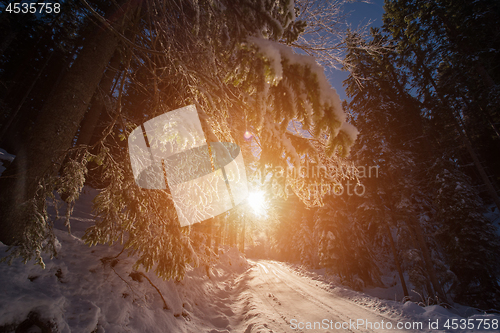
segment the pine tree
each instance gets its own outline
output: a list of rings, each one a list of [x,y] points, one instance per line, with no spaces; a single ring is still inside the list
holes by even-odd
[[[291,49],[283,44],[292,41],[301,30],[295,30],[293,9],[287,1],[277,2],[263,1],[263,6],[252,6],[245,2],[236,5],[232,2],[220,7],[205,3],[191,4],[184,18],[167,11],[155,20],[158,25],[166,24],[173,29],[155,31],[155,38],[163,41],[167,52],[165,57],[148,58],[141,62],[132,62],[130,70],[133,80],[129,86],[140,89],[126,89],[121,96],[124,103],[122,113],[127,131],[144,121],[171,109],[175,109],[189,102],[196,104],[207,138],[212,141],[226,141],[235,142],[242,146],[248,145],[243,139],[243,132],[251,130],[262,143],[260,166],[281,165],[288,156],[296,163],[300,163],[300,154],[314,155],[317,149],[304,139],[292,140],[287,129],[288,124],[294,117],[310,124],[310,130],[316,132],[316,136],[327,136],[329,153],[333,154],[336,149],[341,153],[346,153],[353,140],[353,129],[346,124],[338,97],[327,83],[321,68],[311,58],[294,54]],[[161,252],[179,251],[138,234],[134,242],[141,253],[142,248],[153,248]],[[88,242],[103,241],[97,236],[104,234],[120,221],[108,220],[90,230],[86,237]],[[124,147],[119,143],[113,147],[116,161],[126,161]],[[156,222],[142,218],[134,218],[146,231]],[[113,129],[109,142],[119,142],[120,133]],[[191,259],[183,254],[178,255],[181,267]],[[121,120],[115,118],[111,125],[119,129]],[[127,228],[119,231],[125,235],[134,226],[126,224]],[[128,172],[125,184],[132,184],[132,177]],[[129,214],[140,214],[150,211],[153,207]],[[148,76],[151,72],[160,72],[166,75]],[[186,28],[186,24],[197,33],[191,34]],[[170,277],[169,271],[159,273],[165,277]],[[241,228],[237,239],[245,237]],[[195,250],[189,256],[199,257]],[[302,145],[306,150],[297,150]],[[108,215],[105,209],[102,216]],[[241,219],[235,215],[236,222]],[[126,242],[128,248],[132,243]]]
[[[137,264],[149,268],[156,267],[158,275],[167,278],[182,278],[187,262],[196,261],[189,228],[182,229],[177,225],[170,195],[163,191],[145,191],[136,187],[129,163],[126,139],[131,130],[144,122],[168,111],[190,104],[196,105],[208,141],[229,141],[244,146],[243,132],[250,131],[264,143],[260,166],[284,164],[287,158],[297,165],[307,156],[323,155],[346,154],[355,139],[355,129],[347,123],[338,97],[327,81],[322,69],[311,57],[295,54],[287,44],[293,43],[303,30],[305,24],[296,18],[291,0],[269,1],[187,1],[180,4],[176,2],[149,0],[112,20],[106,20],[101,9],[86,1],[81,3],[103,31],[88,38],[57,90],[47,98],[31,133],[32,139],[25,149],[26,156],[20,153],[6,174],[13,175],[27,163],[25,177],[30,181],[24,194],[9,185],[15,181],[8,178],[2,180],[2,241],[9,244],[24,244],[24,255],[41,250],[41,245],[51,234],[44,208],[45,196],[55,190],[66,191],[73,200],[83,183],[70,180],[84,178],[88,162],[99,166],[93,182],[102,188],[96,199],[97,222],[86,234],[85,239],[89,244],[121,242],[140,258]],[[114,80],[110,96],[112,108],[102,113],[104,126],[95,130],[91,141],[96,150],[84,146],[72,147],[79,129],[84,133],[81,122],[97,89],[103,75],[119,45],[125,50],[120,73]],[[293,137],[286,128],[293,118],[302,121],[317,139],[325,141],[319,149],[303,138]],[[69,149],[77,151],[75,158],[69,156],[67,165],[78,177],[65,172],[58,174],[60,164]],[[15,208],[30,204],[30,211],[18,214]]]
[[[335,197],[317,211],[315,228],[320,235],[319,250],[320,265],[327,268],[328,271],[339,276],[342,282],[350,286],[355,289],[360,290],[367,286],[380,285],[380,273],[375,261],[372,251],[368,243],[364,225],[362,220],[356,220],[350,213],[354,207],[349,204],[353,197],[341,198],[343,197]]]
[[[394,257],[402,258],[401,269],[407,271],[412,282],[420,292],[426,290],[428,295],[438,295],[441,300],[446,300],[445,292],[450,292],[453,300],[463,302],[484,308],[495,306],[498,288],[496,284],[498,263],[492,254],[496,251],[498,240],[481,213],[482,203],[464,173],[457,166],[467,164],[471,158],[485,181],[488,177],[477,156],[473,144],[486,144],[479,137],[482,130],[487,127],[490,138],[495,129],[492,125],[493,108],[486,111],[484,104],[481,115],[473,114],[481,104],[480,93],[471,88],[488,77],[484,72],[479,79],[465,73],[481,64],[468,57],[482,47],[470,45],[469,51],[459,50],[457,36],[453,37],[442,25],[447,25],[445,16],[454,21],[454,27],[461,31],[461,37],[471,42],[469,32],[482,26],[470,20],[461,26],[466,19],[465,3],[450,2],[386,1],[384,33],[373,29],[371,41],[366,42],[355,35],[348,36],[349,51],[347,59],[350,63],[351,75],[345,84],[352,99],[347,109],[354,113],[355,124],[361,133],[353,158],[362,163],[373,163],[380,166],[384,177],[378,186],[367,179],[367,201],[362,207],[364,212],[358,217],[374,221],[379,227],[381,218],[390,221],[389,235],[396,234]],[[479,260],[472,252],[475,246],[484,254]],[[472,277],[472,270],[479,265],[479,275]],[[484,297],[491,297],[492,303],[480,302]],[[477,239],[487,240],[487,245],[476,243]],[[486,3],[480,1],[471,5],[480,7]],[[467,237],[462,229],[478,237]],[[379,52],[369,52],[375,44]],[[483,15],[494,15],[493,12],[484,11]],[[464,193],[456,191],[457,185]]]
[[[495,50],[498,45],[498,37],[488,38],[474,38],[482,33],[486,33],[483,19],[499,17],[498,5],[488,0],[471,3],[466,1],[444,1],[424,3],[417,1],[386,1],[384,19],[384,30],[391,34],[398,50],[397,64],[405,69],[411,78],[412,85],[434,120],[443,120],[435,122],[437,133],[447,136],[460,143],[454,150],[456,158],[464,159],[463,164],[473,163],[480,177],[476,177],[473,170],[470,174],[485,184],[488,194],[496,205],[500,207],[500,200],[491,176],[498,169],[495,158],[487,157],[488,166],[481,159],[480,151],[484,156],[489,155],[484,146],[495,149],[499,147],[493,118],[498,116],[498,107],[486,108],[488,102],[484,103],[472,87],[480,87],[486,97],[495,90],[495,76],[490,75],[496,71],[488,65],[495,57]],[[477,113],[483,113],[482,117],[476,117]],[[448,80],[451,71],[453,80]]]
[[[498,307],[500,299],[500,290],[497,280],[499,269],[498,254],[500,250],[500,240],[493,227],[486,219],[484,215],[484,206],[477,192],[470,183],[470,179],[450,160],[438,159],[429,171],[434,179],[430,186],[433,190],[434,202],[436,209],[435,219],[440,222],[441,226],[436,232],[436,239],[445,252],[450,268],[458,278],[452,286],[450,291],[455,301],[461,302],[485,309]]]
[[[393,66],[397,54],[387,38],[376,29],[372,29],[372,40],[366,42],[355,35],[348,36],[349,52],[346,59],[351,69],[350,76],[345,82],[348,94],[353,98],[346,108],[352,112],[355,117],[355,122],[361,133],[352,157],[356,164],[366,168],[372,166],[377,166],[377,178],[362,179],[367,176],[365,170],[359,175],[365,187],[365,194],[357,212],[357,219],[364,221],[372,226],[373,239],[377,239],[389,247],[405,293],[407,297],[409,291],[405,290],[404,271],[408,272],[411,281],[422,294],[425,289],[428,295],[438,295],[441,300],[447,300],[441,285],[450,278],[446,273],[438,274],[436,266],[440,267],[439,253],[430,250],[434,242],[429,235],[429,223],[425,217],[430,214],[432,208],[425,192],[424,182],[419,180],[422,176],[428,153],[424,151],[422,145],[430,141],[425,136],[425,123],[421,116],[421,104],[407,91],[405,74]],[[368,52],[376,46],[379,52]]]
[[[298,230],[294,236],[293,242],[297,249],[300,254],[300,262],[308,267],[315,268],[319,268],[318,246],[319,240],[319,236],[317,232],[314,228],[314,219],[312,214],[303,214],[300,223]]]
[[[304,238],[310,236],[307,234],[301,234],[301,221],[297,217],[305,214],[305,206],[296,195],[290,195],[287,200],[281,199],[276,199],[279,203],[275,209],[278,215],[275,222],[271,227],[270,235],[272,244],[271,249],[278,259],[280,260],[292,262],[301,262],[303,257],[301,255],[301,248],[300,244],[304,244]]]
[[[81,53],[56,90],[46,101],[34,128],[30,134],[31,138],[23,151],[19,152],[16,158],[3,175],[9,177],[1,179],[1,224],[1,241],[9,245],[24,245],[20,250],[25,258],[30,258],[34,254],[41,263],[40,252],[42,248],[44,239],[53,237],[45,213],[45,196],[50,193],[53,188],[50,178],[54,177],[58,170],[57,165],[62,162],[65,150],[70,147],[84,113],[106,66],[118,43],[114,34],[108,30],[88,40],[82,49]],[[122,30],[130,20],[133,9],[128,12],[125,8],[125,19],[117,22],[116,29]]]

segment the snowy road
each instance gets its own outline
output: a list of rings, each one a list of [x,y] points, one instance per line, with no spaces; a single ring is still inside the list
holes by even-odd
[[[54,230],[57,237],[58,256],[52,259],[46,258],[46,268],[16,261],[11,265],[0,263],[0,331],[20,325],[33,313],[55,325],[61,333],[115,332],[188,333],[204,333],[359,332],[450,332],[457,333],[498,332],[499,314],[487,314],[458,305],[449,310],[437,305],[422,307],[412,302],[401,303],[394,300],[381,299],[351,290],[341,285],[321,282],[315,274],[306,270],[298,272],[285,263],[266,260],[246,260],[235,247],[220,247],[218,260],[211,264],[210,268],[203,264],[197,267],[187,266],[186,276],[180,281],[160,279],[152,270],[148,272],[133,267],[139,257],[121,255],[123,247],[118,244],[113,246],[101,245],[89,247],[79,238],[94,219],[90,207],[97,190],[87,189],[80,198],[71,219],[73,235],[68,234],[62,222],[56,221]],[[449,330],[446,326],[464,324],[473,328]],[[0,253],[5,253],[8,247],[0,243]],[[421,328],[410,329],[413,324],[422,324]],[[397,324],[410,324],[408,329],[402,328]],[[148,279],[137,278],[139,273]]]
[[[325,289],[322,283],[309,278],[300,276],[285,265],[276,261],[259,260],[251,262],[254,266],[245,272],[248,276],[248,286],[255,297],[254,301],[258,304],[259,310],[268,317],[269,327],[275,332],[410,332],[418,330],[396,328],[398,323],[394,318],[390,318],[371,309],[365,308],[344,298],[335,295]],[[407,321],[406,325],[415,324]]]

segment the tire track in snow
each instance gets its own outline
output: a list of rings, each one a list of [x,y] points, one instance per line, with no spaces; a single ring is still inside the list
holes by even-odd
[[[294,290],[299,293],[305,298],[312,302],[317,304],[317,306],[334,315],[341,319],[340,321],[348,322],[350,318],[351,319],[357,319],[346,316],[333,308],[331,304],[327,304],[327,302],[320,300],[317,296],[319,295],[313,295],[305,290],[304,286],[315,289],[316,287],[318,292],[322,293],[326,292],[316,284],[314,285],[310,284],[308,279],[305,279],[297,275],[293,272],[289,270],[286,273],[277,266],[282,267],[281,263],[275,262],[272,263],[276,265],[271,269],[278,272],[282,275],[283,279],[283,283],[287,285],[290,289]],[[357,304],[350,302],[349,300],[340,298],[331,294],[329,294],[330,297],[335,299],[336,301],[347,302],[351,304],[356,307],[361,307]],[[377,314],[377,316],[386,321],[390,321],[394,324],[396,323],[390,318]],[[366,330],[359,330],[356,332],[371,332]],[[347,330],[341,330],[344,332]]]
[[[267,285],[270,292],[261,292],[258,288],[254,288],[259,295],[262,301],[267,304],[271,309],[281,317],[286,325],[281,325],[279,329],[283,329],[287,332],[355,332],[349,329],[337,330],[308,330],[292,329],[291,320],[294,319],[301,321],[320,321],[324,319],[339,321],[345,320],[339,314],[329,311],[320,303],[315,302],[313,297],[307,293],[299,292],[284,281],[287,277],[283,278],[278,275],[275,265],[269,265],[269,262],[257,262],[255,267],[259,267],[260,276],[255,276],[254,279],[261,279],[264,283],[257,286]],[[306,317],[301,316],[306,308],[308,313]]]
[[[379,333],[386,332],[399,332],[395,328],[396,323],[394,319],[366,308],[347,299],[334,295],[306,277],[299,276],[285,266],[278,262],[262,260],[253,261],[253,268],[244,273],[251,276],[249,286],[267,309],[262,310],[268,314],[272,312],[283,320],[277,323],[281,331],[290,332],[375,332]],[[356,319],[363,319],[374,323],[384,321],[384,323],[391,322],[394,329],[387,329],[371,330],[364,328],[348,329],[321,329],[317,330],[309,329],[292,329],[291,323],[292,319],[302,322],[320,322],[324,319],[335,322],[344,322],[349,323],[350,320],[356,323]],[[403,332],[411,332],[410,329]]]

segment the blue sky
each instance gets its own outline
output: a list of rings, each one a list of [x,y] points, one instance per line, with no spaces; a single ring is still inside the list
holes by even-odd
[[[361,1],[345,5],[345,11],[350,14],[347,18],[349,24],[355,29],[359,25],[365,24],[371,21],[372,22],[371,26],[382,26],[382,16],[384,12],[383,7],[384,0],[370,0],[370,3],[362,2]],[[333,69],[331,70],[327,70],[327,76],[331,84],[336,90],[342,100],[347,98],[346,97],[344,89],[341,82],[346,79],[349,73]]]

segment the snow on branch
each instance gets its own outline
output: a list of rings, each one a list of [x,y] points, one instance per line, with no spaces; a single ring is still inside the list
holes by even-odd
[[[342,140],[344,149],[348,151],[350,146],[355,142],[358,132],[354,126],[346,123],[346,115],[342,108],[340,98],[336,91],[329,83],[322,66],[316,62],[315,58],[307,55],[296,54],[291,47],[270,40],[254,37],[248,37],[248,42],[258,48],[260,53],[268,60],[270,68],[274,76],[274,80],[270,83],[274,85],[278,84],[283,80],[285,63],[287,66],[297,65],[303,68],[307,68],[315,79],[317,86],[320,108],[314,113],[308,112],[305,116],[309,119],[304,119],[305,122],[313,124],[317,135],[324,131],[328,131],[332,139],[336,137],[342,132],[344,139]]]

